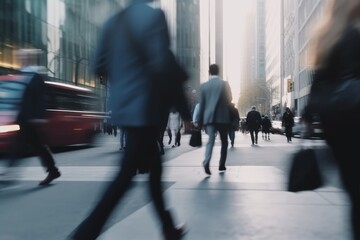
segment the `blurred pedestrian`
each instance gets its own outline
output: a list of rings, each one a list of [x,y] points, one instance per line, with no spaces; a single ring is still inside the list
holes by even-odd
[[[294,125],[294,115],[290,109],[289,107],[286,107],[284,114],[283,112],[282,121],[282,127],[286,128],[285,129],[285,133],[287,140],[288,143],[292,141],[292,136],[293,134],[292,129]]]
[[[181,239],[185,232],[184,226],[175,226],[171,212],[167,208],[162,192],[161,179],[163,168],[158,143],[160,129],[172,106],[176,108],[184,120],[189,121],[191,117],[183,90],[183,84],[188,76],[176,61],[174,56],[170,49],[169,33],[164,12],[160,9],[154,8],[148,5],[149,0],[133,0],[129,6],[112,17],[105,24],[96,50],[94,69],[97,76],[106,76],[110,85],[109,102],[112,113],[112,121],[119,126],[126,129],[126,148],[122,156],[121,167],[114,179],[109,185],[94,208],[90,213],[71,235],[71,239],[82,240],[92,240],[98,237],[111,214],[130,186],[134,175],[139,165],[147,164],[149,171],[149,187],[157,215],[162,225],[162,232],[164,239],[169,240]]]
[[[181,116],[180,116],[179,112],[177,112],[175,108],[172,108],[172,109],[169,114],[168,121],[167,129],[168,129],[171,131],[171,135],[174,136],[173,139],[173,143],[172,147],[178,146],[177,145],[177,141],[178,136],[177,136],[180,131],[182,124]],[[170,144],[171,146],[171,141]]]
[[[251,141],[252,141],[252,145],[257,144],[258,144],[258,135],[261,125],[262,119],[260,113],[257,111],[256,106],[253,106],[249,112],[247,113],[246,122],[247,127],[250,133]]]
[[[219,132],[221,141],[221,151],[219,165],[219,171],[225,171],[226,169],[225,162],[226,164],[228,141],[228,133],[230,122],[230,115],[228,106],[231,104],[232,96],[229,84],[218,76],[219,72],[219,66],[213,63],[209,68],[210,78],[207,82],[202,84],[200,88],[201,92],[201,97],[199,111],[199,119],[195,122],[197,122],[196,126],[203,126],[207,135],[209,136],[205,152],[205,158],[203,162],[203,166],[206,174],[211,175],[210,166],[210,162],[217,132]]]
[[[264,135],[264,140],[270,140],[270,132],[272,125],[271,121],[267,115],[266,114],[262,120],[262,132]]]
[[[40,55],[41,51],[37,49],[21,49],[16,53],[22,66],[21,71],[22,76],[27,79],[27,84],[22,97],[20,109],[17,118],[17,124],[21,127],[17,134],[10,153],[9,166],[10,168],[18,165],[23,156],[28,151],[28,145],[31,145],[35,153],[39,155],[42,165],[45,166],[48,173],[47,177],[38,184],[41,185],[47,185],[55,179],[60,177],[61,174],[56,166],[53,155],[50,149],[46,144],[46,139],[43,133],[43,127],[46,122],[45,91],[46,68],[38,65]],[[13,181],[9,181],[9,183],[13,183]]]
[[[325,16],[318,27],[314,30],[312,50],[311,54],[313,58],[312,66],[314,71],[313,82],[310,93],[309,104],[305,109],[308,111],[304,116],[304,120],[309,123],[306,125],[311,125],[311,119],[314,114],[320,113],[320,117],[324,132],[324,136],[333,153],[339,167],[344,188],[349,197],[351,205],[351,224],[354,240],[360,240],[360,185],[359,162],[359,150],[360,140],[356,137],[360,135],[360,128],[352,127],[350,132],[343,128],[360,122],[360,113],[358,109],[354,111],[341,113],[342,109],[330,109],[326,118],[322,111],[328,102],[326,100],[320,102],[317,100],[323,93],[327,94],[327,90],[329,86],[336,86],[346,80],[346,76],[360,82],[360,0],[333,0],[328,2],[327,8],[324,12]],[[340,92],[337,94],[345,94]]]
[[[230,117],[231,125],[230,123],[229,133],[228,133],[231,145],[231,147],[234,147],[235,136],[235,132],[240,130],[240,118],[239,113],[236,107],[235,108],[235,104],[231,103],[230,106]]]
[[[243,134],[246,134],[247,130],[246,122],[246,118],[245,120],[244,118],[240,120],[240,129]]]

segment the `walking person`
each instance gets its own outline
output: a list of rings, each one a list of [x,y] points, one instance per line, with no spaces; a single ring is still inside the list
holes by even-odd
[[[209,68],[210,78],[207,82],[202,84],[200,88],[201,96],[198,119],[194,127],[203,126],[208,137],[208,141],[205,152],[205,158],[203,162],[203,166],[206,174],[211,175],[210,166],[210,162],[217,132],[219,132],[221,143],[221,151],[219,163],[219,171],[225,171],[226,169],[225,162],[226,164],[228,141],[228,133],[230,122],[230,114],[228,106],[231,104],[232,98],[231,90],[229,84],[218,76],[219,72],[219,66],[213,63]]]
[[[292,134],[292,129],[294,125],[294,115],[288,106],[286,109],[284,113],[283,112],[282,121],[282,127],[286,128],[285,129],[285,133],[287,140],[288,143],[292,141],[292,137],[293,133]]]
[[[45,89],[46,68],[42,66],[37,65],[41,51],[37,49],[22,49],[18,51],[18,55],[19,60],[22,65],[21,74],[23,77],[28,79],[26,88],[23,94],[19,113],[17,117],[17,123],[20,128],[16,136],[10,152],[9,167],[9,172],[7,178],[11,179],[11,168],[17,166],[22,158],[27,149],[28,145],[31,145],[36,154],[38,154],[40,158],[42,166],[45,167],[48,174],[45,179],[40,182],[39,185],[48,185],[55,179],[59,178],[61,174],[57,167],[52,153],[45,140],[46,140],[42,130],[43,125],[46,124]],[[9,185],[15,181],[8,181]]]
[[[360,0],[333,0],[328,2],[327,8],[324,12],[325,16],[319,27],[314,31],[312,52],[310,52],[313,57],[312,66],[314,72],[313,79],[308,106],[305,109],[309,111],[304,115],[304,120],[310,125],[312,121],[311,116],[319,113],[324,133],[324,137],[332,151],[340,171],[342,182],[345,190],[349,197],[351,206],[350,221],[354,240],[360,240],[360,189],[359,160],[359,153],[358,149],[360,144],[359,138],[355,137],[360,135],[360,128],[354,127],[349,131],[344,130],[344,126],[349,126],[349,124],[360,122],[360,113],[357,108],[355,111],[347,112],[340,108],[330,108],[328,112],[324,114],[323,110],[327,108],[328,101],[317,101],[318,97],[323,93],[327,94],[327,87],[336,86],[346,80],[346,76],[353,78],[356,81],[360,81]],[[340,92],[339,94],[348,94]]]
[[[175,108],[172,108],[172,109],[169,114],[167,128],[168,129],[171,131],[171,135],[175,137],[172,138],[173,146],[172,144],[173,149],[176,145],[177,147],[178,134],[180,131],[182,124],[181,116],[180,116],[179,112],[177,112]],[[170,143],[169,145],[171,145],[171,140]]]
[[[246,122],[246,118],[245,120],[244,118],[240,120],[240,128],[241,132],[245,135],[247,130]]]
[[[257,144],[258,144],[258,136],[259,130],[261,126],[262,119],[260,113],[257,111],[256,106],[253,106],[249,112],[247,113],[246,122],[247,127],[250,133],[251,141],[252,141],[252,145]]]
[[[261,122],[262,128],[262,132],[264,135],[264,140],[270,140],[270,133],[272,126],[272,125],[271,121],[267,115],[266,114],[262,120],[262,124]]]
[[[235,106],[236,105],[232,103],[231,105],[230,103],[230,118],[231,124],[229,128],[229,133],[228,133],[231,145],[231,147],[234,147],[235,136],[235,132],[240,130],[240,118],[238,110]]]
[[[71,235],[71,239],[82,240],[92,240],[98,237],[111,214],[130,186],[138,165],[147,164],[149,171],[149,192],[153,200],[155,211],[162,225],[162,233],[165,240],[174,240],[181,239],[185,232],[184,226],[175,226],[171,212],[169,211],[162,193],[161,179],[163,170],[161,157],[158,145],[159,131],[170,110],[173,105],[185,121],[190,121],[191,117],[183,90],[183,84],[188,76],[176,61],[174,56],[170,49],[169,33],[164,12],[160,9],[151,7],[148,0],[133,0],[129,6],[112,17],[105,23],[95,56],[94,71],[97,76],[107,76],[110,86],[110,97],[109,101],[112,112],[112,120],[119,126],[126,129],[126,147],[121,162],[121,167],[113,180],[105,190],[99,201],[90,213]]]

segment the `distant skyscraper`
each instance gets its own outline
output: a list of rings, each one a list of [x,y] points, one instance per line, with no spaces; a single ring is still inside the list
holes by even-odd
[[[219,75],[223,78],[227,77],[225,71],[226,67],[224,65],[224,45],[223,32],[224,34],[223,25],[223,0],[216,0],[215,3],[215,63],[219,65],[220,67],[220,73]]]
[[[266,75],[265,70],[265,49],[266,51],[265,44],[265,0],[257,0],[256,5],[256,40],[255,38],[256,43],[255,52],[256,50],[255,57],[255,73],[256,75],[254,81],[257,82],[265,82]]]
[[[270,104],[272,109],[271,113],[275,115],[281,113],[275,113],[277,108],[280,107],[281,103],[282,91],[283,87],[282,83],[283,81],[281,61],[282,57],[282,47],[283,39],[281,38],[282,28],[281,3],[282,0],[274,0],[270,1],[265,1],[265,21],[266,49],[265,62],[266,82],[266,86],[268,90],[269,106]]]
[[[200,7],[199,0],[187,1],[189,0],[177,0],[176,27],[176,52],[180,62],[184,68],[188,71],[190,79],[187,84],[190,92],[191,90],[198,89],[200,82]]]

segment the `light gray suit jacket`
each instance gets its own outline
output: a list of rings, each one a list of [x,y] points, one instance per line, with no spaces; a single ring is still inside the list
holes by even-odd
[[[216,76],[212,76],[208,82],[202,84],[200,88],[201,97],[200,100],[199,118],[198,122],[200,125],[223,124],[230,124],[230,118],[229,105],[231,104],[232,98],[231,90],[228,82],[224,81]]]

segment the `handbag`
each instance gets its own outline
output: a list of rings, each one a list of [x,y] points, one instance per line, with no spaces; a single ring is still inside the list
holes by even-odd
[[[190,142],[189,140],[189,145],[193,147],[198,147],[202,146],[202,140],[201,129],[195,128],[194,127],[191,131]]]
[[[302,148],[294,153],[291,157],[288,179],[287,187],[287,191],[294,192],[313,190],[317,189],[323,185],[323,181],[318,162],[316,156],[315,149],[311,148]]]

